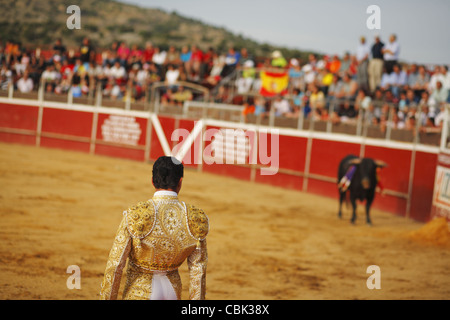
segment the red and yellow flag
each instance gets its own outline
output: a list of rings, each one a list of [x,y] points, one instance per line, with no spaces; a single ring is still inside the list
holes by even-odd
[[[287,91],[289,81],[289,77],[287,72],[277,72],[261,71],[260,73],[261,83],[260,94],[264,96],[269,97],[274,96],[280,94],[282,95],[288,92]]]

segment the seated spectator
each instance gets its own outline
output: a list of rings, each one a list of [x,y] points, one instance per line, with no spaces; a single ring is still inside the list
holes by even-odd
[[[221,74],[224,66],[225,64],[225,56],[223,55],[219,55],[218,53],[214,53],[213,56],[213,60],[211,69],[203,84],[204,85],[208,87],[212,87],[216,86],[219,82],[221,78]]]
[[[347,101],[343,102],[345,103],[340,104],[336,112],[332,115],[332,119],[334,120],[334,123],[339,122],[346,123],[351,122],[355,122],[358,113],[355,108],[355,107],[351,102]]]
[[[182,106],[185,101],[191,101],[193,98],[192,92],[190,90],[186,90],[183,86],[178,86],[178,87],[177,91],[172,94],[171,97],[171,98],[175,104],[176,103],[178,106]]]
[[[277,95],[274,101],[273,102],[273,107],[275,111],[275,116],[279,117],[282,116],[288,116],[292,112],[288,101],[280,95]]]
[[[245,122],[247,122],[247,116],[251,114],[254,114],[255,110],[255,106],[252,102],[254,101],[250,101],[246,100],[243,105],[244,107],[242,111],[242,113],[244,117]]]
[[[27,71],[25,71],[23,75],[17,82],[17,86],[18,90],[22,93],[28,93],[32,91],[33,89],[34,84],[31,78],[30,79]]]
[[[304,79],[305,85],[309,85],[310,83],[314,83],[316,78],[316,73],[313,69],[313,67],[309,64],[305,64],[307,65],[303,66],[302,70],[304,73]]]
[[[356,96],[357,92],[358,86],[356,81],[352,79],[348,73],[345,73],[343,77],[341,90],[340,91],[337,96],[339,99],[350,100],[354,100]]]
[[[437,86],[437,82],[441,82],[441,84],[445,83],[445,69],[438,65],[436,65],[433,73],[429,80],[428,86],[428,90],[430,94],[435,90]]]
[[[342,83],[341,79],[337,74],[333,74],[333,78],[331,83],[327,91],[327,101],[330,102],[335,102],[338,98],[339,100],[339,93],[341,92],[342,88]]]
[[[165,75],[165,82],[167,86],[171,87],[175,86],[179,78],[180,74],[180,73],[177,67],[176,69],[175,66],[171,64],[169,65]]]
[[[318,87],[314,84],[310,84],[309,87],[310,94],[309,97],[309,103],[311,108],[314,109],[323,109],[325,105],[325,97],[322,91],[320,91]]]
[[[447,103],[448,95],[449,94],[448,90],[444,88],[442,83],[441,81],[437,81],[436,83],[436,87],[431,94],[429,98],[428,103],[430,108],[435,108],[440,109],[440,107],[446,103]]]
[[[119,85],[124,83],[127,77],[127,73],[126,70],[122,64],[118,61],[116,61],[109,71],[109,76],[113,78],[116,82]]]
[[[214,96],[213,101],[216,103],[227,103],[228,99],[229,99],[228,92],[227,88],[225,86],[221,85],[221,87],[220,85],[217,92]]]
[[[160,102],[163,107],[170,106],[168,105],[173,105],[173,91],[170,86],[161,96],[161,100]]]
[[[49,85],[52,89],[50,90],[46,90],[53,92],[53,90],[59,81],[61,77],[61,76],[55,69],[55,67],[53,63],[47,65],[45,70],[44,71],[41,76],[42,82],[46,83],[46,87],[49,88]]]
[[[81,79],[79,75],[75,75],[72,80],[71,92],[73,97],[76,98],[82,97],[82,89],[80,83],[81,83]]]
[[[168,50],[165,58],[164,65],[172,65],[177,66],[181,64],[181,60],[180,55],[175,46],[171,45]]]
[[[355,110],[357,110],[359,112],[364,111],[364,112],[368,111],[371,104],[372,104],[372,100],[370,96],[368,95],[367,94],[365,89],[360,89],[359,88],[358,93],[355,99]]]
[[[338,56],[336,55],[334,55],[333,58],[329,64],[329,71],[334,74],[338,74],[338,73],[341,68],[341,61],[340,61]]]
[[[350,66],[351,62],[350,54],[349,52],[345,52],[344,56],[341,62],[340,63],[340,67],[338,71],[341,76],[342,76],[347,73],[348,74],[350,70]]]
[[[143,54],[142,51],[143,50],[140,50],[137,44],[133,44],[130,50],[129,56],[127,62],[128,62],[128,66],[131,66],[136,63],[141,62],[141,58]]]
[[[56,56],[57,57],[62,60],[66,53],[66,47],[62,44],[62,40],[61,38],[57,38],[55,41],[55,42],[52,49],[53,49],[53,53],[52,60],[55,60]]]
[[[399,64],[395,64],[393,67],[393,71],[390,76],[391,78],[391,86],[390,88],[395,97],[399,97],[400,91],[400,90],[404,89],[407,84],[407,73],[403,70],[401,69]]]
[[[448,97],[447,102],[450,103],[450,73],[448,69],[448,66],[442,66],[443,70],[442,72],[444,76],[444,80],[442,84],[443,84],[443,88],[447,90],[448,94]]]
[[[263,117],[267,115],[266,107],[265,102],[263,98],[258,97],[256,98],[255,99],[255,106],[254,115]]]
[[[409,66],[409,71],[408,69],[407,75],[408,81],[407,79],[407,84],[409,88],[412,88],[416,82],[418,77],[418,69],[417,64],[414,63]]]
[[[192,54],[187,45],[184,45],[181,49],[180,58],[181,62],[185,64],[189,62]]]
[[[430,78],[424,66],[422,65],[418,67],[418,73],[415,82],[410,84],[410,88],[414,90],[415,95],[419,98],[424,90],[428,90],[428,85]]]
[[[121,93],[122,93],[120,86],[118,85],[114,79],[113,77],[109,78],[107,83],[105,87],[102,92],[105,97],[108,97],[114,100],[118,99],[122,97]]]
[[[13,74],[12,70],[10,70],[9,66],[5,63],[3,63],[1,68],[0,71],[0,88],[3,90],[7,90],[9,85],[9,84],[13,83]]]

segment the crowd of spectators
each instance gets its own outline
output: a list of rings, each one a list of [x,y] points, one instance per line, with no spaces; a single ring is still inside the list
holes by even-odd
[[[375,36],[373,44],[368,44],[365,37],[361,37],[354,54],[346,52],[341,59],[338,55],[317,58],[314,54],[309,55],[308,61],[303,62],[295,58],[288,60],[283,58],[280,52],[276,51],[272,54],[270,67],[280,69],[289,73],[289,94],[277,95],[272,99],[259,98],[246,100],[244,113],[268,116],[269,109],[273,107],[276,116],[297,117],[301,114],[306,118],[335,122],[356,123],[360,114],[366,122],[380,126],[383,131],[389,126],[393,128],[414,130],[417,125],[421,131],[438,132],[442,128],[445,104],[450,103],[450,73],[447,65],[436,65],[432,67],[414,63],[403,63],[399,60],[400,46],[395,34],[389,37],[388,43],[384,44],[379,36]],[[244,67],[240,77],[236,83],[238,93],[257,92],[261,85],[261,81]]]
[[[61,39],[56,39],[48,55],[43,55],[39,49],[28,50],[11,40],[0,44],[0,89],[6,90],[11,83],[19,91],[24,93],[36,90],[41,83],[45,83],[45,92],[55,94],[71,94],[75,97],[87,96],[97,90],[99,83],[104,97],[121,101],[128,95],[135,101],[147,99],[151,85],[156,82],[164,82],[166,86],[160,96],[162,105],[181,105],[184,101],[194,99],[196,95],[180,83],[181,81],[199,84],[210,89],[214,93],[210,98],[215,102],[245,104],[244,113],[266,116],[272,107],[278,117],[297,117],[301,114],[306,117],[321,120],[331,119],[334,123],[355,121],[364,109],[365,119],[384,128],[389,125],[395,128],[413,128],[417,122],[428,130],[438,130],[442,124],[443,104],[450,102],[450,74],[446,65],[430,67],[413,63],[409,64],[400,62],[400,45],[396,35],[391,35],[386,44],[377,35],[371,45],[362,36],[354,54],[347,52],[341,57],[337,55],[319,57],[311,53],[306,62],[294,57],[287,60],[278,49],[267,57],[254,57],[244,48],[237,50],[231,46],[227,52],[219,52],[213,48],[202,50],[195,45],[179,47],[170,46],[166,51],[148,41],[142,49],[136,45],[129,46],[124,42],[114,42],[109,48],[99,49],[93,47],[88,38],[84,39],[77,49],[67,49]],[[258,94],[261,84],[259,73],[260,69],[275,69],[287,73],[289,77],[287,94],[265,97]],[[234,77],[225,84],[222,80],[230,76]],[[233,96],[243,98],[232,100]]]

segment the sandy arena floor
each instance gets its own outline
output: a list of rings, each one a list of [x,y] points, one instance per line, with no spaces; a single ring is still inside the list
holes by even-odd
[[[372,212],[373,228],[365,225],[361,206],[359,210],[359,219],[354,226],[349,223],[350,211],[346,209],[342,220],[337,220],[337,201],[309,194],[187,170],[180,198],[204,209],[209,216],[211,228],[208,238],[209,256],[207,279],[207,299],[216,300],[239,299],[285,299],[450,299],[450,239],[448,229],[436,228],[376,210]],[[150,198],[152,193],[150,164],[65,151],[10,144],[0,144],[0,295],[0,299],[97,299],[108,255],[123,210],[136,202]],[[379,265],[381,272],[381,290],[368,290],[366,268],[371,265]],[[66,284],[69,275],[66,270],[72,264],[81,268],[81,289],[68,290]],[[183,264],[180,270],[183,281],[183,299],[187,298],[188,282],[187,265]],[[429,240],[422,236],[424,230],[428,232]]]

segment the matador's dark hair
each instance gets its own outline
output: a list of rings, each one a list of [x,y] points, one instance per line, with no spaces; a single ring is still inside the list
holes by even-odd
[[[177,187],[180,180],[184,174],[184,167],[182,163],[174,157],[166,156],[162,156],[157,159],[153,165],[152,174],[152,180],[153,184],[156,189],[167,189],[176,190]]]

